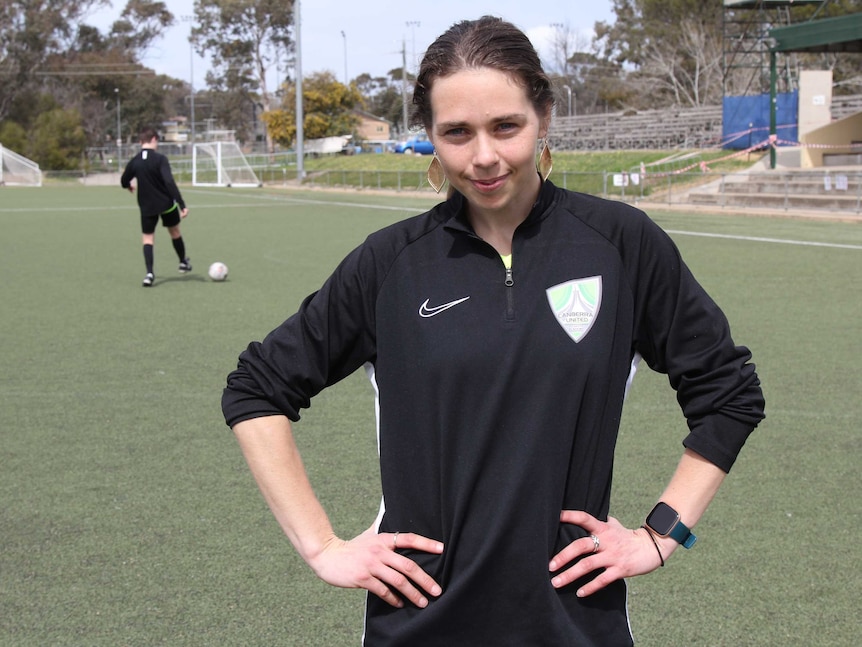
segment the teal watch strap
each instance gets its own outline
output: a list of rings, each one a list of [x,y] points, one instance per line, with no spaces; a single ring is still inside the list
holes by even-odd
[[[697,538],[685,524],[681,521],[678,521],[671,530],[668,535],[683,546],[684,548],[689,549],[695,544]]]

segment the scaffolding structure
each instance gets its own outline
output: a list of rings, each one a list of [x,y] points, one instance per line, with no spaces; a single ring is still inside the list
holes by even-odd
[[[741,96],[770,93],[770,41],[769,32],[773,29],[792,25],[792,8],[807,5],[816,5],[815,17],[828,0],[724,0],[723,25],[723,53],[722,62],[723,96]],[[784,56],[777,78],[779,92],[790,92],[799,88],[794,56]]]

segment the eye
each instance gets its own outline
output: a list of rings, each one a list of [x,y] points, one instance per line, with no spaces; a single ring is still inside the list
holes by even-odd
[[[502,122],[497,125],[497,130],[503,133],[508,133],[513,131],[518,128],[518,124],[510,122]]]
[[[460,137],[466,135],[466,129],[459,127],[455,127],[449,129],[445,131],[444,135],[447,137]]]

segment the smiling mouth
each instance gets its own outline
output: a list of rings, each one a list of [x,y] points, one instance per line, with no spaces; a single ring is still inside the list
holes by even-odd
[[[489,179],[475,179],[471,181],[475,188],[483,192],[490,192],[500,187],[506,180],[508,176],[505,175]]]

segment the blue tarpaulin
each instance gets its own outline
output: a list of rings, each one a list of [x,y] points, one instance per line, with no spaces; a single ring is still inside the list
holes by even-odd
[[[726,149],[745,150],[769,139],[770,107],[770,94],[762,94],[753,96],[723,97],[723,124],[722,147]],[[798,92],[777,94],[776,131],[779,145],[795,144],[798,140]]]

